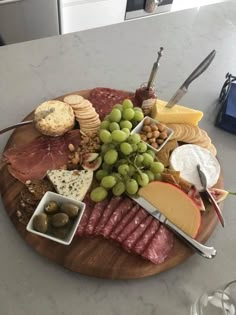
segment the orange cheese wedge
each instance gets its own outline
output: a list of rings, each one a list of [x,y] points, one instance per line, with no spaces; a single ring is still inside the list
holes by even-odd
[[[152,181],[147,186],[140,188],[138,194],[149,202],[155,207],[163,214],[174,224],[187,234],[193,238],[197,236],[201,223],[201,216],[199,208],[197,206],[182,190],[171,184],[159,181]]]

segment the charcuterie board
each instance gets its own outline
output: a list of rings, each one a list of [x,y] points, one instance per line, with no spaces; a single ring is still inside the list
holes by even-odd
[[[189,248],[176,238],[171,255],[166,261],[158,265],[153,264],[135,255],[126,252],[110,241],[105,240],[101,237],[91,238],[83,238],[75,237],[69,246],[65,246],[27,232],[24,225],[18,221],[15,214],[16,210],[16,206],[20,191],[23,185],[9,174],[6,165],[1,169],[1,181],[0,186],[4,206],[14,226],[25,241],[29,245],[41,255],[58,264],[72,271],[91,276],[115,279],[124,279],[139,278],[157,274],[174,267],[183,262],[194,253]],[[200,242],[204,243],[209,238],[217,224],[218,220],[213,209],[210,204],[207,204],[206,209],[202,216],[202,221],[200,230],[197,239]],[[15,130],[11,136],[7,144],[6,149],[14,146],[20,143],[26,143],[34,139],[39,134],[32,125],[28,125]],[[90,90],[75,92],[85,98],[89,96]],[[223,188],[223,180],[221,175],[216,185],[217,188]],[[30,113],[25,119],[27,120],[33,117]],[[64,96],[58,98],[58,100],[63,100]],[[217,249],[217,244],[213,244]]]

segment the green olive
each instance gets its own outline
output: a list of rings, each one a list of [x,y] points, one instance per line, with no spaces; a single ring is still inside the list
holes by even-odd
[[[57,202],[53,201],[50,201],[45,205],[44,210],[47,214],[53,214],[59,211],[59,204],[58,206]]]
[[[51,222],[52,226],[57,228],[66,226],[68,224],[69,220],[69,216],[67,214],[63,213],[58,213],[54,215],[53,214]]]
[[[54,236],[59,238],[64,239],[69,231],[68,227],[61,227],[59,228],[53,228],[53,230],[52,231]]]
[[[69,218],[73,219],[74,218],[78,215],[79,211],[79,206],[76,205],[72,203],[65,203],[61,205],[61,210],[62,212],[67,214],[69,217]]]
[[[45,213],[41,213],[37,215],[36,214],[33,220],[33,228],[39,232],[44,233],[46,233],[48,229],[48,219],[46,214]]]

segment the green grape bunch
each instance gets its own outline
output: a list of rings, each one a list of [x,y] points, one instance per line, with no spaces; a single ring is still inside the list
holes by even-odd
[[[103,162],[100,168],[96,171],[95,176],[98,186],[91,191],[90,197],[95,202],[101,201],[107,197],[109,193],[115,196],[120,196],[125,193],[130,195],[134,195],[138,192],[139,188],[145,186],[151,181],[161,179],[161,174],[164,169],[164,165],[156,160],[155,153],[149,149],[146,143],[142,141],[139,134],[132,134],[131,131],[144,117],[142,110],[138,107],[134,107],[130,99],[125,99],[122,103],[114,105],[111,111],[100,124],[99,137],[102,143],[100,152]]]

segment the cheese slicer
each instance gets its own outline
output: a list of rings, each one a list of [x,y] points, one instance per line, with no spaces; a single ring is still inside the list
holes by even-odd
[[[197,166],[197,169],[199,176],[201,184],[204,190],[203,191],[207,196],[213,207],[217,215],[222,226],[223,228],[224,226],[224,219],[221,211],[217,203],[207,187],[207,179],[205,174],[201,169],[201,167],[199,163]]]

